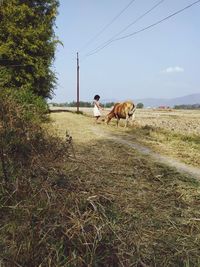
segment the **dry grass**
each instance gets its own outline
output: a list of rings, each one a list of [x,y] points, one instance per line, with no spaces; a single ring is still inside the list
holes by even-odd
[[[175,133],[179,133],[185,135],[198,135],[200,132],[200,110],[163,110],[163,111],[158,109],[158,110],[145,109],[143,110],[137,110],[137,122],[142,126],[144,126],[148,125],[157,128],[162,128],[163,130],[167,130],[172,132]]]
[[[58,134],[64,139],[66,130],[73,136],[73,141],[76,158],[73,157],[72,148],[68,147],[68,153],[63,157],[58,158],[53,161],[48,153],[42,160],[38,160],[37,167],[27,172],[23,179],[14,180],[8,188],[1,182],[1,222],[3,226],[1,230],[0,243],[2,266],[58,267],[93,266],[190,266],[200,266],[200,214],[199,210],[200,200],[199,196],[200,190],[199,184],[194,180],[180,174],[174,170],[153,162],[148,157],[142,156],[135,151],[96,135],[92,132],[92,127],[105,129],[103,125],[93,125],[91,118],[69,113],[61,113],[59,114],[52,114],[53,124],[58,130]],[[48,147],[45,151],[50,151]],[[54,151],[54,147],[50,150]]]
[[[98,203],[98,198],[99,194],[107,196],[113,204],[112,209],[108,208],[107,215],[111,223],[118,240],[118,250],[117,255],[120,260],[122,266],[188,266],[198,266],[200,258],[198,254],[200,248],[197,240],[200,236],[199,207],[199,189],[198,184],[191,182],[174,171],[162,166],[156,165],[148,159],[140,156],[136,153],[115,143],[107,143],[103,140],[97,144],[94,144],[93,153],[89,150],[84,160],[91,163],[97,153],[101,155],[94,166],[101,175],[97,174],[96,180],[94,180],[97,187],[94,193]],[[105,147],[112,147],[112,152],[108,151]],[[94,147],[98,149],[96,152]]]
[[[116,129],[109,128],[110,131],[120,136],[126,136],[130,140],[134,140],[152,148],[153,150],[172,157],[181,161],[187,164],[198,167],[200,166],[200,110],[169,110],[137,109],[136,114],[136,120],[133,127],[126,130],[126,131],[121,127],[116,132]],[[87,114],[92,115],[92,109],[86,108],[81,108],[82,111]],[[106,109],[103,114],[104,116],[109,112]],[[116,123],[114,120],[111,124],[114,127]],[[123,119],[121,122],[122,127],[124,124]],[[128,132],[129,136],[126,135]]]
[[[79,170],[81,179],[84,185],[82,188],[87,188],[85,197],[90,199],[93,209],[97,211],[103,212],[103,216],[109,224],[112,235],[111,244],[114,239],[114,245],[112,253],[116,258],[116,262],[108,266],[196,266],[200,264],[199,250],[200,251],[199,240],[200,236],[199,189],[199,184],[195,181],[181,175],[174,170],[152,162],[148,157],[144,157],[130,149],[111,141],[106,140],[100,136],[96,137],[91,133],[91,119],[76,115],[61,115],[53,115],[58,125],[67,118],[75,139]],[[93,262],[93,266],[107,266],[103,259],[98,263]],[[104,129],[104,125],[98,125],[94,126]],[[63,124],[60,130],[62,136]]]
[[[136,123],[131,132],[134,138],[137,138],[137,142],[138,141],[154,149],[154,150],[173,157],[178,159],[184,163],[198,167],[200,166],[200,111],[167,111],[159,112],[161,111],[152,110],[151,112],[143,111],[138,111]]]
[[[137,138],[138,141],[152,148],[156,151],[160,152],[162,154],[168,155],[181,161],[187,164],[198,167],[200,166],[200,135],[185,135],[164,130],[156,128],[145,126],[141,128],[135,128],[132,132]]]

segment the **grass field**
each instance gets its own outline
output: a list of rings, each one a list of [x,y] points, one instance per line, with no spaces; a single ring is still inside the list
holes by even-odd
[[[0,207],[1,232],[0,237],[0,266],[5,267],[36,267],[94,267],[114,266],[127,267],[195,267],[200,266],[200,189],[199,149],[198,116],[199,112],[138,110],[136,114],[136,120],[132,127],[124,128],[124,120],[117,129],[115,120],[108,126],[102,121],[96,125],[92,116],[92,110],[86,110],[78,115],[74,112],[61,112],[51,113],[49,123],[44,123],[42,127],[34,128],[29,136],[24,135],[24,142],[21,147],[32,149],[30,155],[23,149],[18,150],[18,155],[12,153],[17,150],[10,150],[1,158]],[[189,131],[180,130],[182,125],[187,124],[191,126]],[[178,160],[197,167],[181,163],[186,167],[181,169]],[[16,124],[21,133],[21,124]],[[109,111],[105,109],[104,116]]]
[[[152,120],[153,115],[146,111],[137,111],[135,127],[126,130],[120,126],[117,130],[113,122],[109,127],[103,124],[95,125],[91,117],[70,113],[56,113],[51,115],[53,122],[52,127],[57,130],[60,137],[64,138],[66,130],[73,136],[73,141],[76,158],[73,159],[73,152],[71,147],[72,163],[66,163],[66,169],[70,173],[68,183],[72,184],[73,193],[77,202],[71,215],[70,226],[67,230],[67,236],[73,240],[75,253],[72,263],[64,266],[170,266],[200,266],[200,214],[199,210],[200,200],[199,196],[200,188],[198,181],[178,172],[174,169],[154,161],[148,156],[143,155],[132,148],[119,143],[111,139],[106,138],[105,134],[120,135],[123,139],[132,138],[158,149],[161,144],[166,145],[167,149],[161,151],[168,153],[169,144],[161,138],[155,140],[154,131],[163,132],[164,136],[168,133],[169,129],[154,124]],[[160,122],[164,120],[169,123],[172,113],[154,113],[158,117]],[[173,131],[180,143],[180,132],[178,128]],[[185,135],[188,139],[197,133],[193,132]],[[193,154],[189,151],[191,158],[193,158]],[[86,250],[83,256],[83,246]],[[199,142],[193,141],[198,146]],[[75,180],[76,188],[73,186]],[[178,114],[182,112],[172,112]],[[174,148],[178,145],[174,144]]]
[[[176,110],[142,109],[137,109],[136,114],[136,119],[133,127],[129,127],[126,131],[130,134],[129,139],[137,140],[137,142],[141,143],[148,147],[152,148],[154,151],[161,152],[165,155],[168,155],[183,162],[192,166],[199,167],[200,165],[200,110]],[[85,114],[92,116],[92,108],[79,108]],[[124,133],[124,129],[120,127],[117,132],[120,133]],[[103,112],[103,117],[109,112],[109,108]],[[68,108],[69,110],[74,111],[77,109],[75,108]],[[114,119],[111,124],[113,127],[115,123]],[[121,121],[121,126],[124,126],[124,121]]]
[[[188,164],[198,167],[200,166],[200,111],[174,111],[163,111],[151,110],[150,112],[146,110],[142,111],[139,110],[137,114],[136,126],[132,131],[133,134],[137,135],[137,140],[148,146],[152,147],[156,151],[162,152],[162,154],[169,155],[182,161]]]

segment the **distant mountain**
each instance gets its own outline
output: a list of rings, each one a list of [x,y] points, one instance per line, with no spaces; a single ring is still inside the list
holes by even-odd
[[[145,107],[153,107],[164,106],[168,106],[172,107],[175,105],[180,105],[184,104],[188,105],[193,104],[200,104],[200,93],[195,94],[187,95],[186,96],[174,98],[167,99],[163,98],[153,98],[135,99],[136,104],[137,103],[141,102],[143,103]]]

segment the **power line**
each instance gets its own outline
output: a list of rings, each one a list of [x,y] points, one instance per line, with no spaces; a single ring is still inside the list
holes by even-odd
[[[113,41],[116,41],[127,38],[136,34],[143,31],[153,27],[165,21],[178,14],[182,12],[196,4],[200,2],[200,0],[196,1],[189,5],[179,10],[164,18],[148,26],[147,27],[140,30],[127,35],[123,36],[119,38],[114,39]]]
[[[103,43],[94,49],[90,52],[88,54],[96,52],[96,50],[100,50],[98,49],[103,48],[112,42],[115,37],[116,37],[125,31],[131,26],[135,24],[144,17],[152,11],[158,6],[164,2],[166,0],[162,0],[160,1],[154,5],[154,6],[144,13],[137,18],[131,23],[124,28],[119,32],[114,35],[107,41]]]
[[[123,36],[118,38],[114,39],[108,43],[104,45],[104,46],[93,52],[86,55],[86,56],[90,56],[97,53],[101,50],[107,46],[111,43],[117,41],[127,38],[131,37],[142,32],[154,27],[163,22],[180,13],[181,13],[187,9],[188,9],[196,4],[200,2],[200,0],[198,0],[183,8],[162,19],[150,25],[139,30],[129,34]]]
[[[99,36],[112,24],[113,24],[113,22],[117,20],[119,16],[120,18],[121,14],[123,14],[126,9],[128,9],[135,0],[131,0],[128,4],[128,5],[123,8],[111,21],[107,24],[93,37],[79,50],[82,51],[84,49],[91,43]]]

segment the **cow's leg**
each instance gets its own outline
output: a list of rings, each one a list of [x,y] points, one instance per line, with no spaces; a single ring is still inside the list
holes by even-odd
[[[133,113],[132,117],[132,121],[136,120],[135,119],[135,113]]]
[[[117,128],[120,120],[120,119],[117,115],[116,119],[117,117]]]
[[[131,125],[132,127],[135,119],[135,113],[133,113],[131,117],[132,117],[131,120]]]
[[[129,117],[128,113],[126,116],[125,123],[125,129],[128,125]]]

